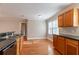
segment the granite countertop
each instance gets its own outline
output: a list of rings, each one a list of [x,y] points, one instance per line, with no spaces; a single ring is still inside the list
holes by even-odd
[[[0,42],[0,51],[6,48],[8,47],[6,46],[8,46],[17,40],[14,38],[10,38],[8,39],[7,39],[3,41]]]
[[[69,38],[77,40],[79,40],[79,36],[75,34],[55,34],[53,35],[57,35]]]

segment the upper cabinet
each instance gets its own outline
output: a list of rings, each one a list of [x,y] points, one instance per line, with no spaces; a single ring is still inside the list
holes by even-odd
[[[65,13],[64,22],[64,26],[67,27],[73,26],[73,10],[74,9],[70,10]]]
[[[68,27],[79,26],[78,23],[79,25],[78,16],[78,9],[74,9],[76,8],[69,10],[65,12],[61,15],[63,15],[62,18],[60,14],[58,17],[58,26],[61,27]],[[60,20],[61,19],[63,20]]]
[[[58,16],[58,25],[59,27],[63,27],[63,26],[64,14],[62,14]]]

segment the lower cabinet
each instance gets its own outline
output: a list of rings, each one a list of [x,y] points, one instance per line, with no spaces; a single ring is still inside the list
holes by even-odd
[[[56,49],[52,49],[54,50],[53,54],[54,52],[54,55],[61,55],[60,52],[59,53]]]
[[[58,46],[57,47],[59,48],[57,48],[59,52],[63,55],[65,54],[65,41],[64,37],[58,36]]]
[[[56,50],[62,55],[79,55],[79,41],[78,40],[65,37],[61,36],[54,36],[53,39],[53,44],[55,45],[53,45]]]
[[[54,36],[53,39],[53,43],[54,47],[60,54],[64,55],[65,53],[65,41],[64,37],[58,36]]]
[[[53,35],[53,45],[56,49],[58,45],[58,43],[57,45],[58,41],[58,36],[57,35]]]
[[[69,39],[66,39],[66,55],[78,55],[78,41]]]

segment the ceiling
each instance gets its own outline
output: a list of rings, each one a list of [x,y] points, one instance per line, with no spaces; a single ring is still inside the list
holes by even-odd
[[[67,3],[3,3],[1,4],[0,2],[0,17],[15,17],[22,18],[30,20],[45,20],[50,17],[54,15],[59,11],[65,7],[71,4]]]

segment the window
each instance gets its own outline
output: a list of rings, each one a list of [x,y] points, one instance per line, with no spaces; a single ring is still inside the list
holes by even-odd
[[[53,22],[49,22],[48,25],[48,34],[53,34],[53,29],[52,31],[53,28],[52,24],[53,26]]]
[[[54,20],[53,23],[53,33],[58,33],[58,20]]]
[[[57,33],[58,35],[58,22],[59,21],[56,20],[48,22],[48,34],[54,34],[52,33],[56,34]]]

